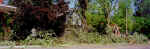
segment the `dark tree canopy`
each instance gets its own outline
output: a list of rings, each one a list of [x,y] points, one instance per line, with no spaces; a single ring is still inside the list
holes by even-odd
[[[14,24],[18,25],[17,26],[15,31],[16,36],[13,37],[14,40],[24,39],[30,34],[31,34],[30,30],[33,28],[35,28],[41,30],[46,30],[53,29],[56,34],[57,37],[59,37],[63,36],[65,27],[66,15],[68,13],[66,13],[68,9],[68,3],[64,2],[64,0],[59,0],[58,3],[59,4],[52,4],[52,1],[50,0],[30,0],[32,1],[26,0],[14,0],[14,5],[17,6],[16,20]]]

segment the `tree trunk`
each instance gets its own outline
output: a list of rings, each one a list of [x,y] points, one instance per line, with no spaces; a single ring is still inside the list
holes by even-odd
[[[88,1],[89,0],[79,0],[79,3],[81,8],[82,20],[84,32],[85,31],[88,29],[87,26],[86,17],[85,13],[87,9]]]

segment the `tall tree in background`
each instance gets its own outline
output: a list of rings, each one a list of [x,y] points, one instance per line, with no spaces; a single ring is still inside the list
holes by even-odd
[[[107,24],[109,25],[110,23],[111,12],[114,10],[115,10],[115,8],[117,4],[118,3],[113,1],[119,1],[117,0],[97,0],[99,4],[102,9],[102,10],[104,13],[104,15],[106,19]]]
[[[149,15],[150,11],[150,4],[149,6],[150,2],[149,0],[138,0],[136,1],[137,3],[136,4],[138,8],[136,14],[136,16],[139,16],[150,17],[150,13]]]
[[[138,31],[144,34],[148,37],[149,37],[150,40],[150,32],[149,34],[150,30],[149,31],[150,27],[150,7],[149,3],[150,5],[150,0],[136,0],[137,12],[136,10],[135,16],[139,19],[136,19],[139,23],[141,25],[139,29],[138,27],[139,30]],[[140,19],[141,19],[141,20],[140,21]]]
[[[79,1],[79,5],[81,8],[82,19],[83,25],[84,30],[88,29],[87,28],[86,16],[85,13],[87,9],[88,4],[88,0],[77,0]]]

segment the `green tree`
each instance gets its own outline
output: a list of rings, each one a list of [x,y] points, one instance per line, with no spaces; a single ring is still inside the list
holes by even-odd
[[[136,22],[137,26],[136,24],[137,28],[136,31],[140,32],[144,34],[148,37],[150,38],[150,32],[149,34],[150,30],[149,32],[150,26],[150,19],[149,21],[150,17],[150,13],[149,15],[150,11],[150,4],[149,6],[150,2],[149,0],[137,0],[136,3],[137,8],[138,7],[135,15],[136,17]]]
[[[100,6],[101,9],[102,7],[102,11],[106,19],[107,24],[110,24],[110,16],[112,15],[110,15],[112,11],[116,6],[112,6],[113,2],[112,0],[97,0],[97,1]],[[115,4],[115,3],[114,2],[114,4]]]
[[[140,1],[136,1],[137,3],[136,2],[138,9],[136,15],[137,16],[139,16],[150,17],[150,13],[149,15],[150,11],[150,4],[149,6],[150,2],[149,0],[142,0]]]
[[[81,7],[81,13],[82,17],[81,17],[83,25],[84,23],[83,28],[85,30],[87,30],[87,25],[86,18],[87,20],[85,13],[87,9],[88,4],[88,0],[78,0],[79,4],[80,9]]]

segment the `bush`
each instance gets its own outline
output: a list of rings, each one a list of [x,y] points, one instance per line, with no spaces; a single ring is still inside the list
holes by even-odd
[[[59,46],[57,45],[61,44],[57,38],[56,37],[52,37],[52,34],[54,33],[43,32],[39,32],[39,35],[38,35],[40,38],[29,36],[28,35],[27,39],[23,40],[20,41],[20,45],[40,45],[46,47],[55,46]]]
[[[147,42],[148,40],[148,39],[145,35],[135,32],[134,35],[130,35],[128,38],[129,43],[135,43],[142,44]]]
[[[149,34],[150,30],[149,32],[150,26],[150,21],[149,20],[150,18],[143,17],[135,16],[135,21],[136,19],[134,26],[135,26],[133,30],[137,31],[135,32],[140,32],[145,35],[149,38],[150,38],[150,32]]]
[[[112,24],[116,24],[120,27],[120,31],[123,32],[125,32],[126,31],[126,18],[121,16],[113,16],[112,20]],[[134,24],[135,26],[135,20],[132,18],[135,16],[129,16],[127,20],[128,24],[127,22],[128,26],[127,27],[128,27],[128,31],[131,32],[133,32],[135,27]]]

